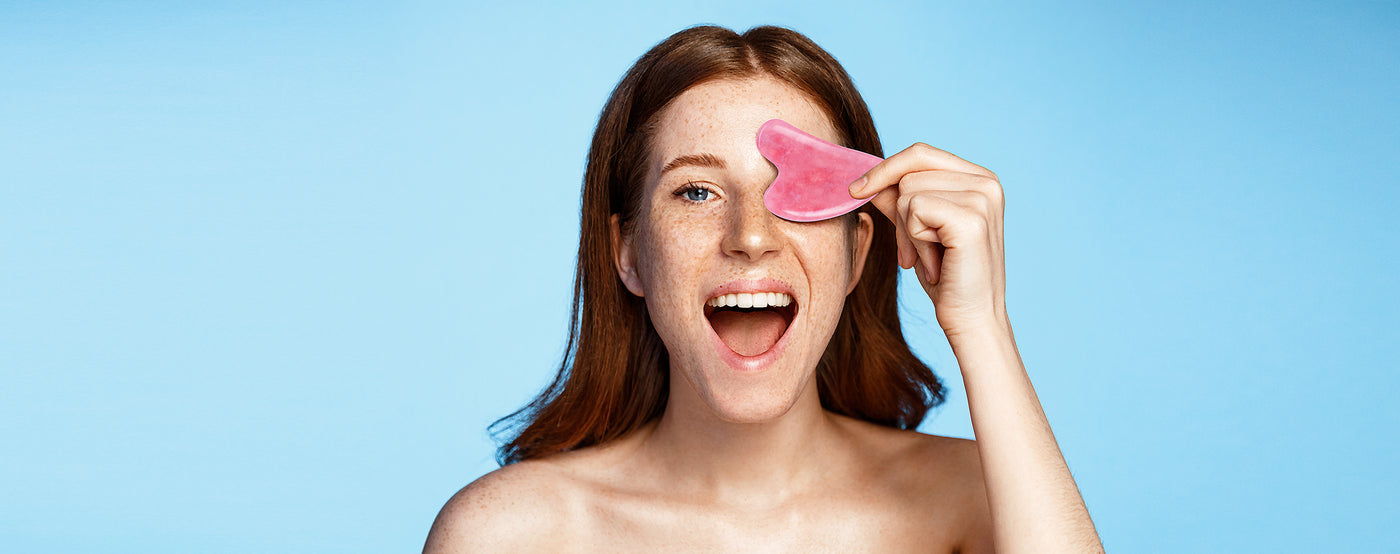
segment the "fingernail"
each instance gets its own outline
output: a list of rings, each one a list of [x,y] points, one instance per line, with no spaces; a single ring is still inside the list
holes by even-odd
[[[857,180],[850,185],[849,190],[852,196],[859,194],[864,187],[867,181],[867,177],[863,176]]]

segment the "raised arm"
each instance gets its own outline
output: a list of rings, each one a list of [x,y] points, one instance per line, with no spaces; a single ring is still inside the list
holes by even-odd
[[[987,490],[997,550],[1004,553],[1103,552],[1102,545],[1079,491],[1067,467],[1017,350],[1005,304],[1005,268],[1003,246],[1004,195],[995,173],[926,144],[918,143],[876,165],[850,188],[856,198],[874,196],[871,202],[896,225],[900,266],[915,269],[919,281],[934,304],[938,322],[948,338],[963,375]]]

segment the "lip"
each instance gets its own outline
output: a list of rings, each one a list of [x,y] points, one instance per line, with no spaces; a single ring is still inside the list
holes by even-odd
[[[763,292],[783,292],[796,299],[792,287],[783,281],[769,278],[755,279],[734,280],[719,286],[712,290],[703,301],[707,301],[721,295],[728,294]]]
[[[758,372],[772,365],[784,352],[795,327],[799,325],[795,316],[783,334],[773,347],[762,353],[755,356],[745,356],[734,351],[720,339],[709,322],[709,318],[702,315],[712,343],[722,360],[733,369],[743,372]],[[725,294],[764,292],[783,292],[797,299],[791,286],[780,280],[766,278],[753,280],[736,280],[719,286],[712,290],[706,300]]]

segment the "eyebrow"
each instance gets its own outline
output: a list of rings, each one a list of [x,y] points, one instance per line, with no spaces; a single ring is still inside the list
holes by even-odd
[[[699,154],[689,154],[680,156],[672,160],[663,166],[660,174],[664,174],[675,169],[688,166],[716,168],[719,169],[725,169],[726,165],[724,161],[715,155],[708,153],[703,153]]]

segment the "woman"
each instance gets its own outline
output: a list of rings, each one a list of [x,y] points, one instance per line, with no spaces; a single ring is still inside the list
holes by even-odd
[[[742,35],[717,27],[696,27],[673,35],[640,58],[611,95],[595,132],[584,180],[581,239],[569,349],[556,380],[531,404],[508,419],[513,436],[501,449],[502,467],[467,486],[446,504],[429,534],[425,552],[674,550],[842,551],[1079,552],[1101,550],[1100,542],[1018,356],[1004,303],[1001,186],[992,172],[930,146],[917,143],[874,167],[851,187],[852,196],[874,199],[859,212],[826,221],[800,224],[776,218],[760,198],[777,171],[756,149],[755,135],[761,123],[777,117],[827,141],[883,155],[868,109],[839,63],[805,37],[782,28],[758,27]],[[944,392],[935,375],[910,352],[899,329],[895,264],[915,270],[962,368],[977,442],[913,432]]]

